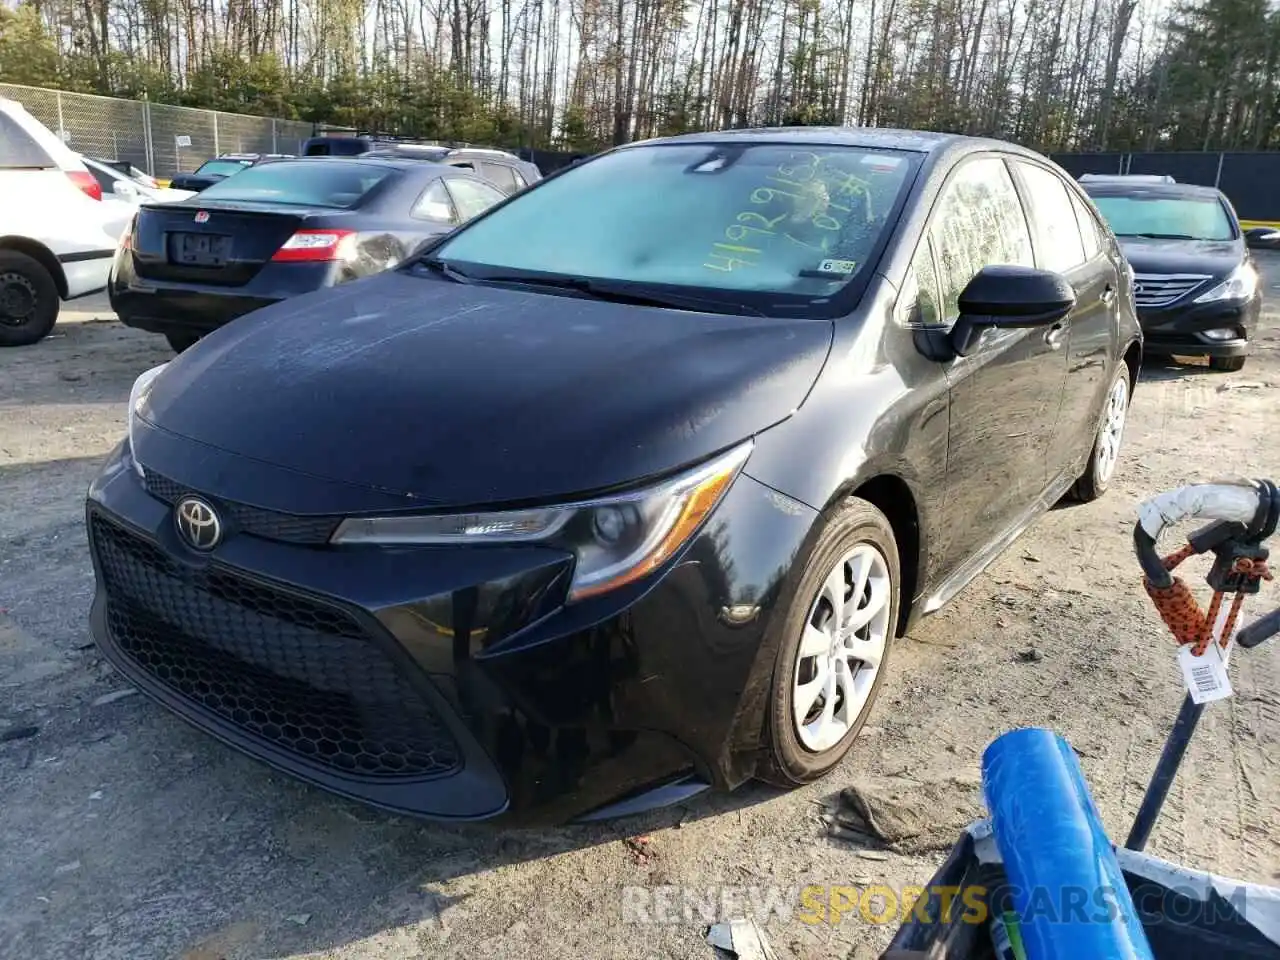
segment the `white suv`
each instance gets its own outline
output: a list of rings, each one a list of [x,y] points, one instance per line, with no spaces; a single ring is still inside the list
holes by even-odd
[[[0,347],[34,344],[49,333],[56,321],[61,303],[105,288],[119,236],[110,230],[119,216],[102,203],[102,188],[78,157],[59,139],[16,102],[0,96]]]

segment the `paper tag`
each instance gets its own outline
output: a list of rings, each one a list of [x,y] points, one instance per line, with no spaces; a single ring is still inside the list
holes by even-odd
[[[821,272],[845,275],[855,273],[858,265],[856,261],[843,259],[823,259],[817,269]]]
[[[1182,646],[1178,653],[1178,662],[1190,695],[1194,703],[1201,704],[1229,698],[1233,692],[1227,673],[1227,654],[1215,643],[1211,643],[1200,657],[1193,656],[1191,644]]]

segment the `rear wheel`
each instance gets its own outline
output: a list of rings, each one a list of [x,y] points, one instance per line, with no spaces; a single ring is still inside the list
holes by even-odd
[[[1209,357],[1209,369],[1221,372],[1233,372],[1241,370],[1245,365],[1247,357],[1243,356],[1237,356],[1233,357]]]
[[[18,346],[32,344],[44,338],[52,329],[59,313],[60,303],[57,285],[48,270],[38,261],[22,253],[10,250],[0,250],[0,346]]]
[[[199,339],[197,335],[182,333],[166,333],[165,336],[172,349],[177,353],[181,353],[196,343]]]
[[[1082,502],[1089,502],[1097,499],[1105,493],[1117,467],[1131,394],[1130,372],[1126,363],[1122,365],[1107,395],[1101,419],[1090,455],[1089,464],[1085,472],[1076,482],[1071,491],[1073,498]]]
[[[872,708],[881,686],[898,617],[900,580],[899,557],[892,530],[883,513],[867,501],[852,497],[826,522],[802,575],[783,623],[786,631],[775,663],[766,733],[766,758],[760,777],[783,787],[815,781],[836,766],[847,753]]]

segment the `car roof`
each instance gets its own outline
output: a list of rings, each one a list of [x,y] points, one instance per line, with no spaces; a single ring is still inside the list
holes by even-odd
[[[336,165],[363,165],[404,170],[418,171],[435,168],[442,172],[456,172],[456,168],[444,164],[440,164],[410,157],[374,156],[355,155],[351,156],[290,156],[279,159],[286,159],[295,164],[313,165],[319,167],[330,168]]]
[[[623,148],[655,144],[746,142],[750,141],[801,145],[816,144],[910,151],[937,155],[955,149],[963,150],[995,149],[1043,159],[1041,155],[1007,141],[930,131],[901,129],[827,126],[807,126],[803,127],[772,127],[698,132],[636,142]]]
[[[1145,181],[1122,182],[1118,180],[1107,181],[1085,181],[1080,184],[1090,196],[1120,196],[1162,198],[1170,199],[1185,198],[1222,199],[1225,195],[1215,187],[1183,183],[1165,183]]]

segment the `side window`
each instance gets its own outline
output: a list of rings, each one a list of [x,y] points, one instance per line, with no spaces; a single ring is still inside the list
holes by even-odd
[[[1029,163],[1019,162],[1018,169],[1026,185],[1037,248],[1037,265],[1044,269],[1067,272],[1083,264],[1086,258],[1075,211],[1067,188],[1059,176],[1051,171]]]
[[[950,323],[959,315],[958,299],[965,286],[985,265],[1034,265],[1029,229],[1016,189],[1004,161],[997,157],[985,157],[963,163],[945,185],[933,212],[928,230],[937,260],[939,291],[938,308],[941,322]]]
[[[455,177],[448,180],[448,189],[457,207],[461,220],[466,221],[478,215],[505,198],[501,192],[489,185],[469,178]]]
[[[512,168],[504,164],[487,162],[481,164],[480,173],[506,193],[515,192],[517,185]]]
[[[897,319],[904,324],[915,326],[935,326],[942,323],[938,308],[937,283],[934,262],[927,237],[922,237],[904,281],[903,289],[899,298]]]
[[[454,224],[457,220],[452,201],[442,179],[436,179],[426,188],[411,209],[410,215],[415,218]]]
[[[1096,218],[1080,198],[1072,192],[1071,201],[1076,215],[1081,237],[1085,259],[1090,260],[1103,249],[1103,243]]]

